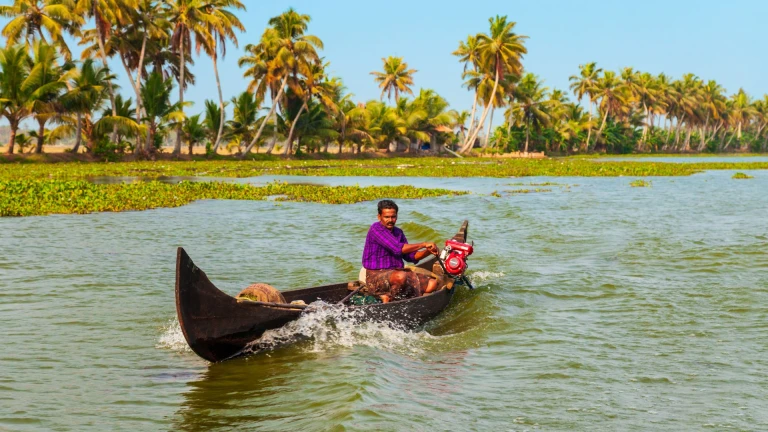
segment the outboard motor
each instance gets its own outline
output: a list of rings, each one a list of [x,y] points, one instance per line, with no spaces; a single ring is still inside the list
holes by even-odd
[[[466,258],[473,253],[473,245],[449,239],[439,256],[438,261],[446,274],[460,280],[466,284],[471,289],[475,289],[464,275],[467,268]]]

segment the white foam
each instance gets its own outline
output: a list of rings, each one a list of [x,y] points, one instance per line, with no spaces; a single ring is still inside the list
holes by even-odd
[[[165,349],[169,349],[173,351],[183,352],[187,352],[191,351],[184,336],[177,318],[173,318],[163,327],[163,331],[158,341],[157,348]]]
[[[471,282],[475,284],[491,279],[497,279],[505,276],[505,273],[501,272],[480,271],[476,271],[469,275],[468,275]]]
[[[424,342],[436,338],[428,333],[410,331],[400,328],[393,323],[371,322],[359,322],[356,316],[358,311],[321,302],[314,302],[314,311],[302,314],[298,319],[278,329],[270,330],[245,348],[243,354],[272,349],[281,345],[301,340],[311,341],[303,348],[310,352],[321,352],[340,347],[366,346],[398,352],[402,354],[417,356],[423,353]]]

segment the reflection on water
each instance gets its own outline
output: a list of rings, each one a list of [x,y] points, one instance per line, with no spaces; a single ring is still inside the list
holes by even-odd
[[[476,250],[470,260],[470,276],[478,290],[459,288],[449,308],[421,331],[407,332],[379,327],[354,327],[342,322],[304,327],[306,338],[290,345],[216,365],[208,365],[186,348],[174,317],[175,249],[183,245],[218,287],[232,295],[256,280],[286,289],[356,278],[365,234],[376,216],[375,202],[339,206],[263,201],[204,200],[179,208],[135,212],[0,219],[0,320],[4,350],[0,351],[0,430],[328,430],[768,430],[766,334],[768,323],[768,220],[765,216],[768,176],[757,170],[750,181],[732,180],[733,171],[716,171],[688,177],[653,178],[651,188],[631,188],[632,178],[525,178],[524,183],[579,184],[567,191],[557,186],[548,194],[489,194],[512,182],[508,179],[321,178],[287,177],[291,180],[329,184],[409,184],[470,190],[472,195],[400,202],[400,223],[411,241],[441,241],[452,236],[463,218],[469,219]],[[269,177],[234,181],[273,181]]]

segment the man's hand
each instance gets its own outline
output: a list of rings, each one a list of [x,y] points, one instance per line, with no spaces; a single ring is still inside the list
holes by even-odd
[[[425,244],[424,242],[425,248],[429,253],[430,253],[434,255],[438,255],[439,252],[437,247],[435,243],[431,242],[426,242]]]

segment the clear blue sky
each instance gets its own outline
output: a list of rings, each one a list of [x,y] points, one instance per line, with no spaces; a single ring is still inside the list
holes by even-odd
[[[715,79],[732,94],[742,87],[754,98],[768,93],[768,56],[765,51],[768,37],[764,27],[768,11],[768,2],[743,0],[715,1],[650,0],[639,2],[596,0],[592,1],[544,0],[535,1],[501,0],[452,1],[392,0],[385,3],[354,0],[320,2],[316,0],[283,1],[243,0],[249,10],[239,14],[248,31],[239,36],[240,48],[230,47],[220,68],[224,97],[228,100],[246,88],[247,83],[236,63],[245,44],[257,42],[269,18],[291,7],[312,17],[308,32],[321,38],[326,46],[322,54],[329,61],[331,74],[340,76],[357,102],[379,97],[380,93],[369,72],[381,69],[381,58],[391,55],[402,56],[415,70],[415,92],[419,87],[433,88],[458,110],[471,108],[472,95],[461,86],[462,66],[451,53],[467,35],[488,31],[488,17],[504,14],[517,23],[516,32],[529,36],[527,43],[528,52],[523,61],[525,69],[540,76],[548,87],[567,89],[569,76],[577,73],[579,64],[594,61],[602,68],[616,70],[628,66],[655,74],[663,72],[676,78],[690,71],[705,80]],[[193,68],[198,84],[189,90],[186,99],[196,102],[187,112],[202,112],[204,99],[217,99],[211,61],[199,56]],[[134,96],[118,61],[111,65],[119,76],[125,96]]]

